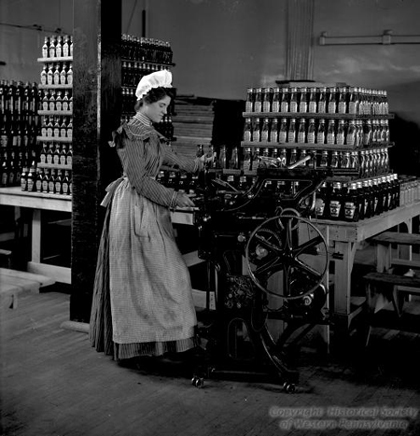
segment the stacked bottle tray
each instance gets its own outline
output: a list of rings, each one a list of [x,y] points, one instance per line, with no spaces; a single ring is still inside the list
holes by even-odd
[[[73,124],[72,120],[73,110],[73,71],[72,67],[73,53],[72,35],[52,35],[45,37],[42,49],[42,57],[37,59],[43,66],[40,77],[40,83],[38,87],[40,91],[40,103],[38,114],[41,120],[40,135],[36,137],[39,147],[38,159],[36,165],[27,169],[26,183],[22,183],[22,189],[35,192],[70,196],[72,192],[72,142]]]
[[[333,174],[319,191],[316,212],[318,217],[329,219],[348,220],[352,221],[370,217],[399,206],[397,195],[399,188],[397,176],[391,173],[388,150],[391,145],[388,120],[394,116],[390,113],[386,91],[347,86],[296,86],[292,84],[273,88],[248,88],[244,116],[245,120],[244,135],[241,145],[243,150],[242,157],[244,173],[254,173],[259,165],[272,165],[280,167],[291,165],[306,157],[310,158],[302,165],[313,168],[326,168]]]
[[[36,138],[39,125],[39,118],[37,114],[38,104],[38,88],[36,83],[7,80],[0,80],[0,187],[20,186],[21,182],[22,169],[28,167],[32,162],[36,162],[37,150]]]

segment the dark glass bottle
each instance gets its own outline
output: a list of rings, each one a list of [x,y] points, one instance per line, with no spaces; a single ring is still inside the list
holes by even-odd
[[[333,220],[337,220],[341,219],[343,213],[342,210],[343,197],[342,194],[342,187],[341,182],[333,182],[332,191],[330,195],[329,204],[329,219]]]
[[[357,182],[351,182],[348,190],[344,197],[343,204],[344,202],[344,220],[347,221],[355,222],[359,220],[359,201],[360,201],[357,189]]]

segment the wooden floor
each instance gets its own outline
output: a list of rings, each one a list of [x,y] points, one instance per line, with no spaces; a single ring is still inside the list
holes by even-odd
[[[376,330],[372,335],[370,352],[356,353],[352,345],[344,344],[342,351],[327,355],[312,352],[309,347],[299,358],[300,383],[296,394],[285,394],[278,385],[209,379],[201,389],[194,388],[186,377],[141,371],[122,367],[90,347],[86,333],[62,329],[61,324],[69,317],[69,295],[57,292],[27,293],[19,295],[19,307],[15,310],[3,308],[1,312],[1,377],[0,381],[1,409],[1,434],[9,436],[139,436],[148,435],[171,436],[182,435],[219,436],[284,435],[293,433],[299,435],[420,435],[420,341],[418,336]],[[320,429],[328,425],[336,427],[334,431]],[[295,419],[286,419],[288,414],[293,414]]]

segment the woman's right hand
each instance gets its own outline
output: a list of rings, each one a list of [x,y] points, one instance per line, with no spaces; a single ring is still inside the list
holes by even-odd
[[[195,206],[193,201],[184,193],[178,193],[177,195],[177,199],[176,203],[177,207],[193,207]]]

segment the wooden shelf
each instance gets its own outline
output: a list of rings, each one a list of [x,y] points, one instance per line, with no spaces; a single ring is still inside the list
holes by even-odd
[[[69,62],[73,61],[73,57],[69,57],[54,57],[42,58],[38,58],[37,61],[42,63],[46,63],[65,62]]]
[[[62,111],[52,110],[54,111],[48,110],[39,110],[38,113],[38,115],[48,115],[67,116],[72,116],[74,112],[70,111]]]
[[[64,137],[51,137],[37,136],[37,141],[42,142],[53,142],[70,143],[72,142],[72,138]]]
[[[135,59],[133,58],[121,58],[121,62],[134,62],[147,65],[157,65],[162,66],[175,67],[176,64],[174,63],[165,63],[149,61]]]
[[[38,85],[38,89],[71,89],[74,87],[71,85],[67,85],[69,84],[64,85],[58,84],[60,85],[50,84],[52,85],[45,84],[47,85],[40,85],[42,84]]]
[[[318,150],[341,151],[359,151],[372,149],[386,147],[391,147],[395,144],[390,142],[384,143],[377,143],[365,148],[355,147],[356,146],[342,145],[319,144],[299,143],[289,143],[291,142],[284,143],[262,142],[245,141],[241,141],[241,147],[250,148],[287,148],[285,149],[295,148],[311,150]]]
[[[40,161],[37,165],[38,168],[42,168],[55,169],[67,170],[71,171],[72,170],[72,166],[70,165],[52,164],[46,163],[40,163]]]
[[[0,188],[0,205],[16,206],[21,207],[25,207],[46,210],[52,210],[68,212],[72,211],[72,195],[54,194],[22,191],[20,187],[7,187],[5,188]]]
[[[349,120],[356,119],[367,119],[365,120],[372,119],[377,120],[386,119],[393,119],[395,114],[379,115],[369,115],[355,114],[325,113],[308,113],[298,112],[294,113],[288,112],[243,112],[242,114],[244,118],[295,118],[334,119],[344,119]]]

